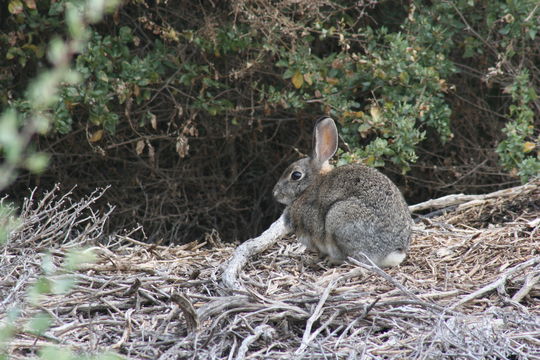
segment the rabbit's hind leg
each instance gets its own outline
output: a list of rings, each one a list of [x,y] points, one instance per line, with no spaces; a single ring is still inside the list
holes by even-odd
[[[348,200],[335,203],[328,212],[325,221],[325,228],[327,235],[327,239],[333,240],[329,242],[339,250],[341,260],[351,256],[362,262],[367,262],[363,255],[367,256],[375,263],[379,265],[387,253],[382,249],[381,238],[385,236],[385,230],[381,225],[379,219],[373,214],[371,210],[355,200]]]
[[[316,243],[318,248],[320,252],[328,257],[329,263],[333,265],[340,265],[345,261],[346,257],[342,251],[338,246],[334,240],[332,234],[327,233],[324,241]]]

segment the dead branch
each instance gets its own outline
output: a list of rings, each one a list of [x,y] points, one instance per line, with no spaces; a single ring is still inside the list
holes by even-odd
[[[365,258],[369,264],[363,263],[353,258],[349,257],[347,260],[357,266],[377,274],[393,285],[401,292],[406,296],[412,299],[413,302],[428,309],[433,310],[443,311],[444,309],[439,306],[435,304],[426,302],[421,299],[415,294],[397,280],[388,274],[378,266],[370,259],[366,255]]]
[[[533,183],[529,183],[524,185],[496,191],[492,193],[480,195],[473,195],[457,194],[444,196],[440,198],[430,200],[417,204],[409,206],[409,211],[414,212],[429,209],[438,209],[456,205],[463,207],[473,206],[490,199],[494,199],[504,197],[510,197],[530,192],[538,188],[538,184]]]
[[[528,274],[525,278],[524,284],[523,285],[518,292],[516,292],[512,298],[512,301],[514,301],[518,303],[522,301],[524,297],[528,295],[534,287],[534,286],[540,282],[540,269],[538,269]]]
[[[36,200],[36,190],[32,191],[29,197],[25,199],[21,211],[21,223],[10,235],[9,244],[21,247],[32,247],[36,249],[49,249],[70,243],[82,245],[83,241],[90,243],[95,242],[103,236],[103,229],[115,207],[111,206],[104,212],[97,211],[93,209],[96,202],[102,197],[109,187],[94,190],[93,192],[79,200],[73,199],[73,189],[62,195],[59,194],[59,186],[55,185],[53,189],[45,193],[40,201]]]
[[[515,266],[506,271],[498,278],[494,281],[488,284],[468,295],[464,297],[457,302],[450,306],[449,309],[452,310],[470,301],[480,297],[487,293],[504,286],[504,285],[510,276],[523,270],[531,266],[535,266],[536,264],[540,263],[540,256],[537,256]]]
[[[306,328],[303,335],[301,344],[299,348],[295,352],[296,355],[303,353],[317,333],[316,332],[314,337],[311,333],[312,325],[321,317],[323,311],[323,307],[329,296],[331,291],[333,290],[337,282],[337,279],[331,281],[325,289],[319,301],[312,314],[308,320],[306,324]]]
[[[289,232],[285,224],[284,215],[281,215],[279,219],[274,222],[270,227],[259,236],[248,240],[236,248],[236,249],[232,257],[227,263],[222,275],[222,280],[225,287],[231,290],[235,290],[240,291],[245,289],[238,278],[240,272],[247,262],[249,258],[267,249],[271,246],[282,236]]]
[[[267,325],[259,325],[253,330],[253,334],[245,338],[242,342],[235,359],[238,360],[244,360],[249,349],[249,346],[259,339],[261,337],[266,338],[264,339],[270,340],[275,336],[275,330],[271,326]]]
[[[171,296],[171,299],[178,305],[182,312],[184,316],[187,326],[188,331],[191,333],[195,331],[199,328],[199,319],[191,301],[183,294],[178,292]]]

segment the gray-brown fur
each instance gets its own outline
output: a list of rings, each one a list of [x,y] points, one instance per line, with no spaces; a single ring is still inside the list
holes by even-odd
[[[408,248],[411,234],[412,220],[407,206],[399,190],[386,176],[374,169],[360,165],[348,165],[331,169],[326,161],[333,156],[337,147],[337,131],[331,118],[323,118],[316,124],[314,149],[312,157],[302,159],[292,164],[287,168],[274,188],[274,195],[278,201],[286,204],[286,220],[299,239],[307,246],[329,256],[331,261],[339,263],[350,256],[364,262],[363,253],[378,265],[386,265],[385,260],[391,254],[396,252],[404,255]],[[302,178],[296,181],[290,177],[294,171],[302,173]]]

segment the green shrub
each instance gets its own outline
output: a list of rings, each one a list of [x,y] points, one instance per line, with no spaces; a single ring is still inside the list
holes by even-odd
[[[519,175],[524,182],[533,177],[540,175],[540,132],[537,125],[540,117],[540,102],[537,95],[540,84],[540,71],[536,65],[540,59],[538,55],[539,46],[540,18],[538,2],[534,0],[516,1],[491,1],[479,6],[478,2],[461,0],[457,2],[442,2],[434,7],[439,14],[446,12],[453,15],[441,17],[442,25],[452,32],[457,49],[462,50],[464,59],[475,58],[487,65],[479,70],[489,86],[498,86],[500,90],[499,96],[503,101],[503,108],[507,108],[504,115],[506,122],[503,132],[505,137],[496,148],[502,166],[514,175]],[[501,108],[500,104],[492,104],[497,112]]]
[[[534,1],[493,1],[483,7],[474,1],[418,3],[408,8],[396,7],[388,18],[402,23],[391,31],[385,26],[373,27],[358,21],[353,14],[330,4],[328,9],[315,11],[301,3],[296,7],[276,6],[283,14],[271,22],[249,16],[265,10],[244,3],[233,17],[219,14],[212,19],[215,23],[200,22],[195,27],[177,22],[173,16],[159,25],[148,16],[138,20],[159,38],[146,43],[127,25],[109,28],[106,35],[96,29],[76,35],[89,40],[77,57],[75,69],[81,78],[76,84],[63,86],[53,108],[54,129],[63,135],[73,130],[73,117],[84,126],[92,124],[94,131],[90,136],[93,142],[102,138],[100,128],[113,135],[124,114],[126,101],[135,102],[141,109],[137,121],[142,126],[155,119],[148,102],[159,94],[158,88],[164,83],[176,87],[176,93],[185,95],[182,112],[232,118],[235,125],[243,125],[237,99],[231,95],[239,88],[234,78],[250,74],[252,89],[265,112],[314,110],[332,115],[339,119],[352,152],[343,155],[343,161],[361,161],[378,166],[388,160],[406,170],[417,158],[417,145],[425,139],[427,129],[431,128],[443,142],[452,138],[450,127],[451,110],[446,98],[452,87],[447,80],[458,71],[451,59],[453,52],[462,51],[464,58],[485,57],[489,61],[500,60],[493,78],[504,76],[505,81],[511,81],[528,68],[517,68],[511,64],[522,58],[522,50],[534,44],[539,28]],[[63,1],[54,3],[47,12],[12,0],[10,9],[18,19],[9,25],[17,31],[3,37],[3,43],[11,43],[6,52],[6,59],[18,62],[22,69],[39,61],[45,52],[42,33],[51,34],[64,26],[62,15],[64,7],[79,9],[78,2]],[[497,148],[506,169],[528,167],[532,156],[506,153],[517,149],[516,139],[508,139]],[[518,124],[520,143],[536,142]],[[181,59],[178,55],[178,45],[189,49],[191,56]],[[77,34],[77,19],[67,23],[72,35]],[[30,107],[24,101],[14,102],[20,110]],[[508,118],[516,120],[518,109],[508,111]],[[525,122],[530,125],[534,115],[530,115]],[[380,4],[391,8],[392,1]],[[510,156],[520,163],[511,164]],[[530,83],[531,92],[538,85]],[[523,102],[514,106],[530,106]],[[8,95],[3,91],[4,102]],[[532,173],[530,168],[523,175]],[[274,9],[268,4],[267,11]]]
[[[50,4],[47,15],[43,17],[36,3],[31,1],[10,0],[8,7],[11,17],[5,26],[12,31],[0,37],[0,43],[6,44],[5,59],[11,63],[16,61],[20,67],[15,67],[12,75],[5,77],[0,85],[6,85],[0,96],[3,105],[7,105],[7,109],[0,114],[0,154],[2,161],[0,165],[0,191],[13,181],[18,169],[22,167],[34,172],[44,171],[48,161],[48,156],[35,151],[30,144],[35,134],[44,135],[48,133],[51,123],[58,128],[62,127],[60,122],[66,117],[66,109],[59,104],[63,101],[64,89],[81,81],[80,74],[71,69],[70,62],[75,53],[83,51],[89,39],[88,25],[101,19],[104,11],[110,11],[116,7],[116,1],[111,1],[106,4],[99,0],[79,1],[61,1]],[[30,63],[35,65],[45,58],[45,53],[51,68],[32,69],[30,75],[35,75],[34,80],[27,76],[28,85],[25,89],[16,87],[16,75],[21,76]],[[53,33],[67,24],[66,40],[63,40]],[[8,72],[14,66],[7,65]],[[65,24],[61,19],[65,13]]]
[[[268,2],[264,1],[203,3],[191,0],[178,5],[130,0],[106,22],[79,33],[75,13],[80,1],[56,1],[49,7],[39,2],[34,10],[20,0],[0,30],[0,104],[19,110],[5,124],[26,124],[32,111],[41,127],[43,141],[68,158],[76,152],[86,159],[87,173],[73,182],[88,181],[91,188],[105,181],[127,185],[114,200],[126,204],[126,216],[158,230],[167,229],[165,237],[189,241],[216,228],[234,238],[247,227],[255,233],[260,225],[252,207],[261,213],[272,204],[267,198],[274,178],[267,176],[293,157],[290,144],[306,151],[313,119],[324,113],[336,117],[345,143],[338,163],[359,162],[409,172],[408,179],[442,173],[436,182],[421,178],[414,185],[432,187],[421,196],[431,196],[451,184],[471,182],[494,184],[514,182],[517,175],[524,181],[538,174],[539,154],[538,123],[540,104],[535,95],[539,90],[538,53],[539,10],[536,1],[470,0],[427,2],[373,1],[362,3],[327,1]],[[85,41],[73,51],[75,71],[69,78],[48,78],[26,94],[24,89],[31,76],[63,59],[46,48],[57,33],[64,38],[72,35]],[[2,136],[4,159],[20,153],[27,146],[15,146]],[[51,81],[62,86],[48,97],[39,96]],[[47,159],[43,156],[21,162],[39,169]],[[474,176],[484,156],[490,168]],[[467,133],[467,122],[483,136]],[[133,178],[144,194],[133,194]],[[100,178],[96,173],[118,178]],[[485,180],[484,173],[497,176]],[[37,105],[48,110],[34,111]]]
[[[511,120],[505,125],[504,130],[506,137],[497,147],[497,152],[504,167],[509,170],[517,173],[524,182],[540,174],[540,134],[537,128],[534,127],[535,115],[533,106],[538,97],[530,79],[528,71],[525,69],[515,77],[514,83],[508,86],[507,91],[512,96],[513,104],[509,106],[509,112],[508,116]]]

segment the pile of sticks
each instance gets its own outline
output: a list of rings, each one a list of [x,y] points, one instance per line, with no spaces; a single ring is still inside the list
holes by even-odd
[[[21,305],[26,317],[44,309],[53,317],[53,324],[43,337],[20,330],[9,345],[9,355],[15,359],[24,357],[51,343],[85,353],[112,350],[131,359],[253,359],[402,358],[540,359],[540,185],[538,181],[511,190],[477,197],[458,196],[411,207],[413,211],[424,211],[425,215],[418,215],[411,249],[406,260],[398,268],[384,269],[352,261],[340,266],[332,266],[308,251],[291,236],[286,235],[281,218],[258,238],[248,240],[238,247],[215,240],[172,247],[147,244],[134,240],[130,233],[108,237],[106,241],[91,241],[99,259],[76,272],[77,286],[70,294],[47,296],[39,306]],[[8,276],[0,285],[0,294],[23,303],[25,288],[40,275],[38,251],[32,252],[32,243],[27,241],[24,252],[15,246],[5,245],[1,262]],[[53,252],[54,261],[60,262],[67,245],[60,244]],[[10,305],[4,301],[0,305],[0,314],[5,314]],[[507,219],[499,223],[484,221],[492,218]],[[17,258],[23,252],[26,259]]]

